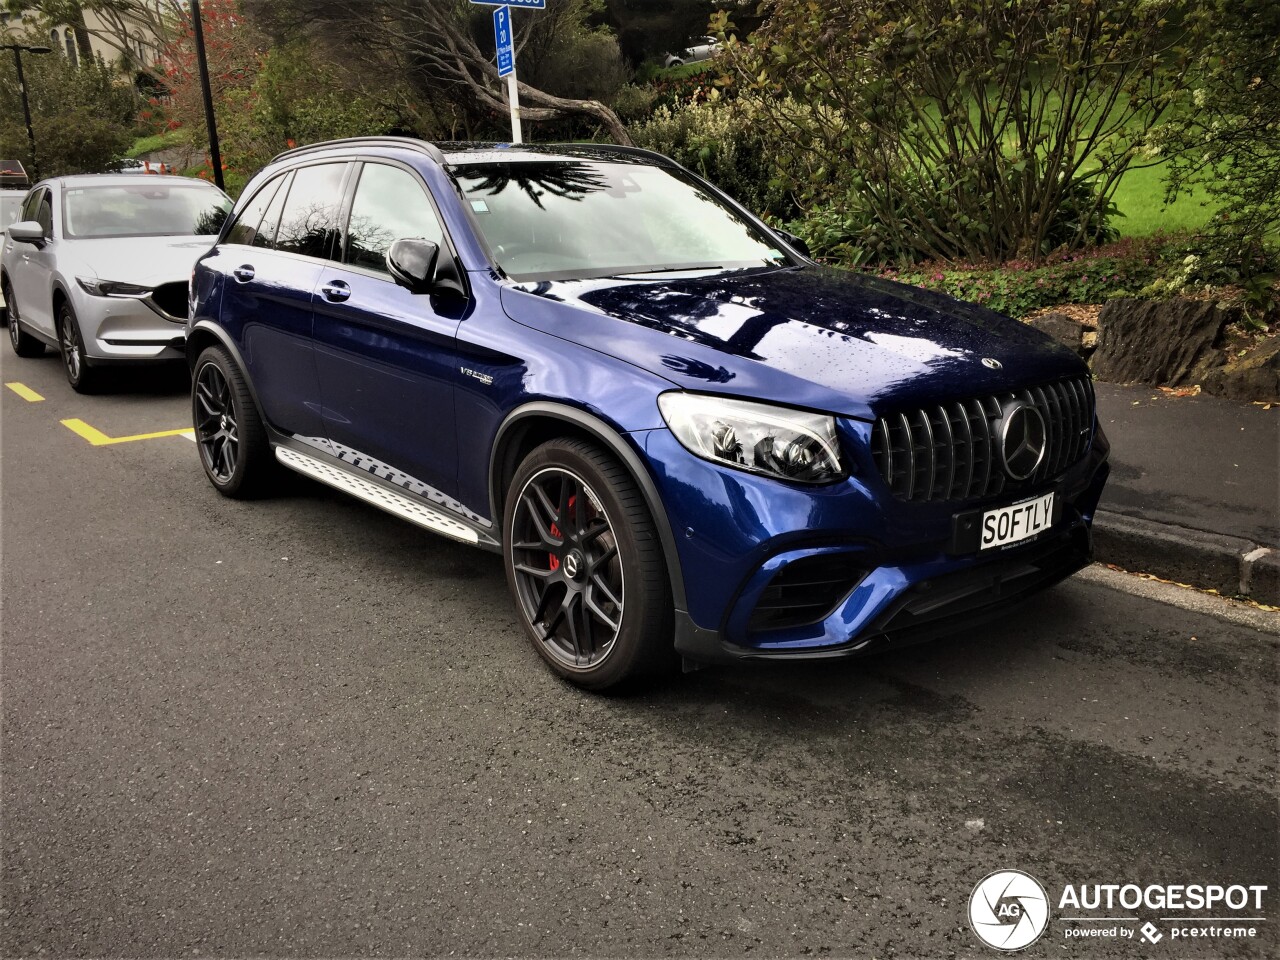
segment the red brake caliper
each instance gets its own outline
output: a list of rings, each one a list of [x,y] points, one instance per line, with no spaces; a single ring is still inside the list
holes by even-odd
[[[554,554],[549,554],[549,563],[551,572],[556,570],[560,567],[560,562]],[[562,538],[563,536],[557,525],[553,522],[550,527],[550,531],[552,535],[558,538]],[[568,510],[572,511],[575,505],[576,495],[570,497],[568,504]]]

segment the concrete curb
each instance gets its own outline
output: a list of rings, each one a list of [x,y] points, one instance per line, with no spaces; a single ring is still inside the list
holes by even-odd
[[[1217,591],[1225,596],[1243,595],[1267,605],[1280,605],[1280,551],[1243,539],[1205,532],[1100,510],[1095,515],[1093,530],[1095,560],[1113,564],[1130,571],[1148,573],[1167,579]]]

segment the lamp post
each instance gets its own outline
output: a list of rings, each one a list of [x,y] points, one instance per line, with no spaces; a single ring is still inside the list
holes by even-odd
[[[219,189],[225,189],[211,88],[199,0],[191,0],[191,13],[194,39],[202,88],[204,108],[210,143],[210,158],[213,168],[214,182]]]
[[[31,157],[33,181],[39,180],[39,174],[35,140],[21,56],[23,52],[39,55],[52,53],[52,48],[45,46],[40,46],[16,44],[2,44],[0,49],[8,49],[13,51],[16,67],[18,81]]]

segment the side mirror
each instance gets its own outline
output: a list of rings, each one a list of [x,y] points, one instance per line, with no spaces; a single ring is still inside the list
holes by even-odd
[[[46,240],[43,227],[36,221],[23,221],[13,224],[6,229],[10,238],[16,242],[32,244],[42,248]]]
[[[806,257],[812,259],[813,255],[806,241],[799,237],[793,234],[779,229],[773,231],[786,241],[790,245]]]
[[[415,294],[454,293],[464,296],[465,290],[452,259],[447,257],[441,261],[439,244],[423,239],[401,239],[393,242],[386,255],[387,267],[394,280]]]

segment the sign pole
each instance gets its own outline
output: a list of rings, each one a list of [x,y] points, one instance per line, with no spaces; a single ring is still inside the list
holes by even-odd
[[[506,78],[512,130],[512,144],[518,145],[523,143],[514,41],[514,33],[510,7],[503,4],[495,10],[493,16],[498,76]]]
[[[512,72],[507,76],[508,92],[512,130],[512,143],[518,145],[523,143],[517,75],[513,64]]]

